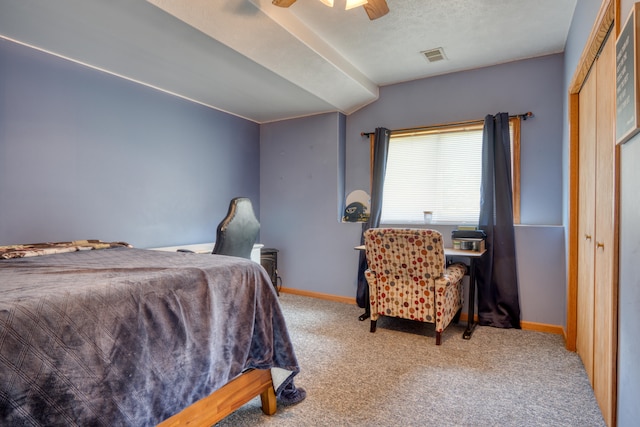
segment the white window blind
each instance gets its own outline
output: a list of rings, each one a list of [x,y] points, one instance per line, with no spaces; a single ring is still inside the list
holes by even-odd
[[[381,222],[391,224],[424,222],[424,211],[433,211],[432,221],[438,223],[477,223],[479,215],[481,171],[482,128],[404,136],[391,136],[384,187]]]

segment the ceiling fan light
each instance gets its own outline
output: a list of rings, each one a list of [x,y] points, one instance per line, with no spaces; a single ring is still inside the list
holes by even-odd
[[[320,0],[321,2],[330,7],[333,7],[334,4],[334,0]]]
[[[368,1],[366,0],[347,0],[346,3],[345,10],[349,10],[356,7],[361,6],[368,3]]]

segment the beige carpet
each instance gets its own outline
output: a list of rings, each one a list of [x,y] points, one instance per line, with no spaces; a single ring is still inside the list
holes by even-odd
[[[255,399],[218,424],[224,426],[426,426],[605,426],[579,357],[565,350],[561,336],[529,331],[478,327],[470,341],[461,339],[464,325],[452,325],[444,331],[442,346],[435,346],[434,325],[381,317],[375,334],[369,332],[370,321],[359,322],[357,318],[363,311],[352,305],[281,293],[280,300],[301,367],[295,384],[307,390],[307,399],[297,405],[288,407],[278,406],[278,412],[272,416],[262,415],[259,399]]]

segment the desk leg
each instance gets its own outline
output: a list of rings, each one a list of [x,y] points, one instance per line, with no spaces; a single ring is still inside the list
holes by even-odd
[[[469,295],[468,314],[468,318],[467,327],[463,334],[463,339],[470,339],[473,332],[477,324],[475,321],[475,292],[476,288],[475,269],[475,259],[471,257],[470,261],[469,284]]]

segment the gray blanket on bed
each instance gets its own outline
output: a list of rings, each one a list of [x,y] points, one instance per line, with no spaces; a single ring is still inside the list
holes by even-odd
[[[0,425],[76,425],[141,426],[154,425],[214,391],[248,368],[282,368],[292,372],[277,392],[290,382],[299,369],[275,291],[265,271],[257,264],[247,260],[223,256],[159,252],[135,249],[118,248],[51,255],[0,261]]]

